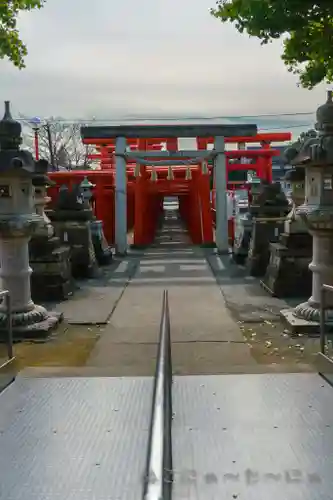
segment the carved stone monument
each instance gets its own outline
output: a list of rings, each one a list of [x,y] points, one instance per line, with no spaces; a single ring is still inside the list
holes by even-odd
[[[92,238],[90,223],[93,217],[93,213],[90,206],[83,198],[81,189],[79,185],[74,185],[70,192],[66,185],[60,187],[58,199],[53,210],[47,210],[46,212],[54,226],[56,235],[59,237],[62,243],[70,246],[71,250],[71,270],[73,278],[88,278],[96,276],[98,269]]]
[[[29,246],[30,262],[33,272],[31,279],[31,285],[32,297],[36,300],[62,300],[68,298],[73,292],[74,287],[71,274],[70,257],[70,247],[61,243],[59,238],[55,236],[55,231],[49,219],[45,213],[45,206],[49,203],[50,199],[47,195],[47,187],[53,184],[47,175],[48,166],[48,162],[44,160],[40,160],[37,165],[37,170],[32,180],[34,187],[34,196],[36,212],[41,218],[41,223],[31,239]]]
[[[13,323],[13,335],[17,338],[44,336],[51,330],[56,327],[62,318],[61,314],[48,312],[44,307],[34,304],[31,298],[30,278],[32,270],[29,265],[29,241],[32,235],[36,231],[43,220],[41,216],[35,212],[33,193],[32,179],[35,173],[36,165],[30,152],[20,149],[21,141],[21,125],[12,118],[10,111],[10,105],[8,100],[5,104],[5,114],[3,119],[0,123],[0,261],[0,275],[1,287],[8,290],[12,301]],[[6,335],[7,310],[3,301],[0,305],[0,336]]]
[[[92,238],[94,249],[97,261],[99,265],[105,265],[109,264],[112,260],[112,249],[108,244],[105,237],[103,229],[103,223],[101,220],[97,220],[94,215],[90,223]],[[88,203],[91,208],[94,200],[92,189],[96,186],[90,182],[86,176],[85,179],[81,182],[80,186],[83,194],[83,199]]]
[[[292,169],[286,174],[285,179],[291,184],[292,190],[292,200],[293,204],[291,209],[284,224],[284,232],[281,234],[278,242],[270,243],[270,258],[265,277],[261,283],[268,292],[277,297],[298,297],[307,296],[311,291],[312,276],[309,267],[312,255],[312,238],[300,216],[296,214],[297,207],[301,205],[304,201],[305,193],[304,189],[305,179],[305,172],[303,167]]]
[[[250,209],[252,217],[252,230],[247,262],[247,267],[251,275],[259,277],[264,276],[269,262],[270,254],[270,242],[278,240],[280,234],[283,230],[284,225],[284,221],[289,209],[288,201],[281,187],[280,183],[268,183],[264,181],[261,184],[261,189],[255,201],[251,204]]]
[[[308,301],[299,304],[296,308],[281,311],[282,316],[287,322],[293,332],[319,332],[319,309],[321,288],[322,284],[333,285],[333,110],[332,91],[328,91],[327,103],[318,108],[316,129],[318,133],[318,138],[306,141],[294,160],[292,164],[305,167],[305,202],[296,209],[296,213],[304,222],[313,238],[313,252],[312,261],[309,267],[312,272],[312,294]],[[333,294],[328,294],[326,316],[328,325],[333,325]],[[310,146],[307,141],[311,141]]]

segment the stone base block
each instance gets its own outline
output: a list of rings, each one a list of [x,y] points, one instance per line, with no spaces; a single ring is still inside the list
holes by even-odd
[[[52,254],[52,252],[61,246],[61,242],[59,237],[54,236],[50,238],[46,237],[36,236],[34,235],[32,239],[30,240],[29,245],[29,257],[31,261],[38,256],[47,256]]]
[[[293,248],[295,252],[299,250],[304,253],[304,249],[309,249],[312,256],[312,236],[308,233],[289,233],[283,232],[280,236],[280,243],[285,246],[289,248]]]
[[[248,255],[247,266],[250,275],[256,277],[261,277],[265,275],[270,258],[270,242],[277,242],[281,233],[284,228],[284,222],[282,221],[270,220],[268,219],[254,220],[252,234]]]
[[[55,312],[48,312],[46,316],[43,320],[35,323],[25,324],[13,324],[13,339],[16,341],[21,341],[29,339],[42,339],[48,337],[52,331],[56,329],[63,319],[63,314]],[[0,342],[4,342],[7,341],[8,335],[8,330],[1,325],[0,330]]]
[[[96,276],[98,267],[94,250],[90,225],[90,221],[81,220],[73,221],[74,220],[63,221],[55,220],[54,225],[56,233],[59,237],[63,244],[68,245],[71,250],[70,256],[71,264],[71,273],[73,277],[78,279],[83,278],[91,278]]]
[[[312,248],[308,249],[307,248],[299,249],[288,248],[280,243],[270,243],[270,258],[264,279],[261,281],[261,285],[273,296],[278,297],[307,297],[311,295],[312,279],[312,274],[309,269],[309,265],[311,261],[312,252]]]
[[[30,263],[33,270],[31,277],[31,292],[33,300],[38,302],[64,300],[73,294],[75,287],[71,274],[70,257],[70,251],[69,247],[61,246],[47,255],[36,257]]]
[[[72,279],[64,281],[60,276],[50,275],[44,274],[46,275],[32,275],[31,280],[31,291],[32,299],[37,302],[50,302],[67,300],[69,298],[73,295],[76,287],[74,282]]]
[[[295,317],[293,313],[294,309],[282,309],[280,312],[282,321],[285,323],[286,327],[291,333],[293,335],[304,334],[312,336],[319,336],[320,332],[320,326],[318,322],[312,321],[307,321],[307,320]],[[331,325],[327,325],[328,331]]]

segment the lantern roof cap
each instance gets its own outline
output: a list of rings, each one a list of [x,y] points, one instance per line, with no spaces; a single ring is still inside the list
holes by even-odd
[[[318,107],[316,114],[316,118],[317,122],[316,125],[316,129],[321,133],[326,133],[328,132],[333,135],[333,90],[327,90],[327,98],[326,103]]]
[[[0,123],[0,150],[18,150],[22,142],[21,134],[22,130],[21,124],[17,121],[12,118],[10,107],[10,101],[5,101],[5,110],[4,115]]]

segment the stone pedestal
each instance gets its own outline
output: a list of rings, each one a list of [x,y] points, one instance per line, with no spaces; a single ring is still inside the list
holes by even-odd
[[[16,237],[9,237],[6,239],[0,239],[0,277],[2,289],[6,289],[10,292],[12,300],[12,312],[13,332],[14,338],[30,338],[44,336],[50,331],[57,326],[59,322],[62,318],[62,314],[50,313],[43,307],[35,304],[31,299],[30,278],[32,270],[29,265],[29,253],[28,248],[29,236],[23,236],[21,232],[21,235]],[[6,330],[7,312],[5,303],[3,301],[0,305],[0,339],[6,337]],[[27,224],[29,228],[31,231],[31,224]]]
[[[78,212],[68,210],[66,211],[47,211],[47,215],[51,218],[56,234],[62,243],[70,247],[71,275],[76,279],[83,278],[91,278],[96,276],[98,272],[98,267],[93,244],[90,224],[92,215],[91,210],[85,210]]]
[[[309,270],[309,266],[312,254],[312,238],[310,234],[306,233],[282,233],[278,242],[274,243],[270,243],[270,258],[265,277],[261,283],[266,290],[273,296],[283,298],[307,296],[311,290],[312,276]]]
[[[254,219],[252,224],[253,224],[248,256],[247,263],[247,268],[251,276],[260,277],[264,276],[270,259],[270,242],[277,242],[284,227],[284,218],[270,218],[262,218]]]
[[[333,285],[333,240],[331,231],[319,231],[312,232],[313,240],[313,250],[312,259],[309,268],[312,273],[312,293],[310,298],[306,301],[301,303],[293,309],[281,310],[281,316],[293,333],[298,333],[319,334],[320,312],[319,312],[321,288],[323,284]],[[333,328],[333,295],[328,293],[326,303],[327,307],[326,316],[327,328]]]
[[[54,227],[56,236],[60,238],[61,243],[70,246],[71,273],[74,278],[90,278],[98,275],[98,268],[92,240],[91,227],[91,221],[93,218],[93,213],[87,201],[83,198],[81,189],[79,185],[75,185],[70,192],[67,186],[62,186],[59,191],[59,196],[56,204],[54,210],[47,210],[46,214],[50,219]]]
[[[309,267],[312,272],[312,294],[308,301],[300,304],[295,308],[294,313],[297,316],[310,321],[315,321],[319,322],[319,312],[321,288],[323,284],[333,285],[333,234],[329,231],[313,231],[313,252],[312,261]],[[326,302],[328,309],[326,312],[328,321],[333,322],[333,294],[328,294]]]
[[[264,276],[270,259],[270,242],[277,242],[281,233],[283,230],[285,218],[289,210],[289,205],[285,195],[283,192],[279,183],[272,183],[262,182],[260,190],[251,204],[250,209],[253,219],[253,225],[249,250],[247,265],[250,275],[258,277]]]
[[[294,165],[303,166],[306,172],[305,193],[305,199],[303,204],[297,208],[296,212],[306,225],[313,238],[313,256],[309,267],[312,272],[312,294],[308,301],[299,304],[296,308],[281,311],[281,315],[293,332],[301,331],[303,333],[319,333],[319,329],[321,290],[323,284],[333,285],[333,98],[333,93],[329,90],[327,103],[317,109],[317,122],[318,138],[305,138],[299,149],[295,148],[295,157],[293,161]],[[333,328],[333,294],[327,293],[327,299],[326,322],[328,327]]]
[[[70,247],[62,244],[59,238],[55,236],[54,229],[49,219],[45,213],[45,205],[51,200],[47,195],[47,185],[51,184],[50,179],[46,176],[47,168],[47,161],[44,169],[33,178],[33,183],[35,187],[35,201],[36,213],[40,216],[42,221],[32,238],[29,245],[30,262],[33,272],[31,276],[31,292],[34,300],[47,301],[56,301],[66,299],[73,294],[74,288],[74,284],[71,273],[70,258]]]
[[[0,209],[0,280],[2,289],[8,290],[11,298],[13,333],[14,338],[38,337],[47,335],[49,331],[56,327],[62,318],[61,314],[48,312],[44,307],[34,304],[31,298],[30,278],[32,270],[29,265],[29,241],[32,234],[37,230],[43,218],[34,211],[32,179],[36,165],[30,153],[19,149],[21,141],[21,126],[11,118],[9,107],[9,103],[6,103],[6,110],[4,118],[0,123],[0,196],[1,200]],[[7,338],[7,311],[5,303],[0,302],[0,339]]]
[[[292,185],[292,197],[293,205],[292,209],[288,215],[284,227],[284,231],[280,236],[278,243],[270,243],[270,258],[265,277],[261,283],[268,292],[277,297],[297,297],[308,296],[311,292],[312,277],[309,267],[312,255],[312,237],[308,232],[304,223],[296,213],[296,208],[303,203],[305,195],[304,189],[305,175],[304,168],[300,168],[289,171],[285,178]]]
[[[31,278],[31,292],[34,300],[45,301],[55,301],[68,299],[73,294],[75,286],[72,277],[70,259],[71,255],[70,247],[65,245],[61,245],[60,238],[54,237],[48,241],[48,245],[43,241],[35,238],[32,244],[29,245],[30,257],[30,262],[33,272]]]
[[[282,227],[287,213],[288,202],[278,183],[270,184],[261,180],[260,184],[256,183],[251,183],[251,201],[248,214],[241,217],[236,223],[235,245],[233,251],[233,257],[236,262],[240,264],[246,263],[249,273],[253,276],[264,276],[269,260],[269,245],[270,241],[277,241],[279,235],[282,231]]]

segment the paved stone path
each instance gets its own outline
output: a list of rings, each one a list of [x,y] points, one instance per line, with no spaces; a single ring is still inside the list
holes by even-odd
[[[91,367],[106,367],[110,375],[150,375],[154,372],[161,311],[163,290],[168,289],[171,323],[173,366],[174,372],[180,374],[200,374],[223,373],[232,365],[244,365],[244,370],[255,363],[251,356],[249,348],[237,324],[231,317],[220,289],[206,259],[204,250],[191,245],[174,212],[170,211],[163,229],[158,236],[156,244],[148,249],[137,264],[136,272],[125,288],[114,309],[108,324],[90,356],[87,365]],[[128,270],[131,260],[128,259],[119,264],[112,277],[112,286],[124,284],[124,275],[128,276]]]

